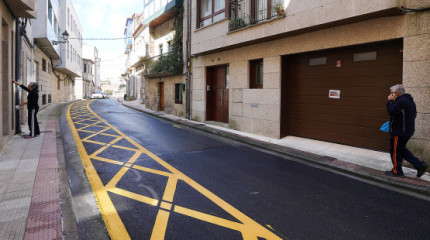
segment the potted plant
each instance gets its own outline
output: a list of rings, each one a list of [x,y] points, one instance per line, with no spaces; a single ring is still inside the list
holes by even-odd
[[[233,18],[232,18],[229,23],[230,30],[234,30],[242,28],[246,26],[245,20],[241,18],[237,17]]]
[[[278,16],[282,16],[285,15],[285,11],[283,3],[277,3],[274,7],[274,11],[276,11]]]

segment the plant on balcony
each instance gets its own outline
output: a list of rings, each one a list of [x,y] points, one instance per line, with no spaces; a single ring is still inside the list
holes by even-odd
[[[245,27],[247,25],[244,19],[239,17],[234,17],[236,18],[232,18],[229,23],[229,27],[230,31],[239,29]]]
[[[172,41],[171,40],[172,51],[165,55],[159,56],[157,59],[144,57],[139,60],[145,65],[146,73],[145,75],[149,78],[163,77],[179,75],[183,73],[183,43],[182,39],[183,35],[183,7],[176,9],[173,29],[174,35]]]
[[[278,13],[277,14],[278,16],[282,16],[285,15],[285,11],[283,3],[277,3],[274,7],[274,11]]]
[[[149,78],[154,77],[173,76],[182,74],[183,70],[183,66],[182,53],[177,51],[173,52],[171,52],[166,55],[162,56],[160,56],[158,60],[154,61],[152,65],[149,66],[148,71],[148,76]]]

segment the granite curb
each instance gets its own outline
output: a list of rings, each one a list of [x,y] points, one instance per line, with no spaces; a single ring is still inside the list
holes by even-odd
[[[211,134],[255,147],[264,150],[292,158],[299,161],[329,169],[365,180],[387,185],[406,192],[423,195],[426,197],[430,197],[430,182],[422,180],[418,178],[412,178],[408,177],[404,178],[396,178],[385,176],[384,172],[374,169],[344,162],[342,160],[330,157],[302,151],[279,145],[272,143],[265,142],[260,140],[226,131],[216,128],[209,127],[202,123],[194,123],[184,119],[173,119],[172,117],[166,116],[167,114],[135,107],[119,99],[118,102],[125,106],[130,108],[164,120],[200,131]]]

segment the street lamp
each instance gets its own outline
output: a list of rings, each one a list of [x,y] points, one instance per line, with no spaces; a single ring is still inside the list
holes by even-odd
[[[53,41],[52,44],[55,45],[59,44],[60,43],[66,43],[68,40],[69,35],[66,29],[62,34],[62,37],[63,41]]]

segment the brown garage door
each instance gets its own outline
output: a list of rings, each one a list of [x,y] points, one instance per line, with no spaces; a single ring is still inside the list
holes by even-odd
[[[380,125],[389,119],[385,107],[390,86],[402,83],[402,64],[403,60],[402,49],[403,44],[401,40],[322,51],[283,57],[284,65],[287,69],[284,80],[283,89],[283,127],[288,135],[292,135],[373,149],[389,150],[388,134],[379,131]],[[330,90],[335,90],[332,94],[333,99],[329,97]],[[340,91],[340,98],[336,98],[336,91]]]

